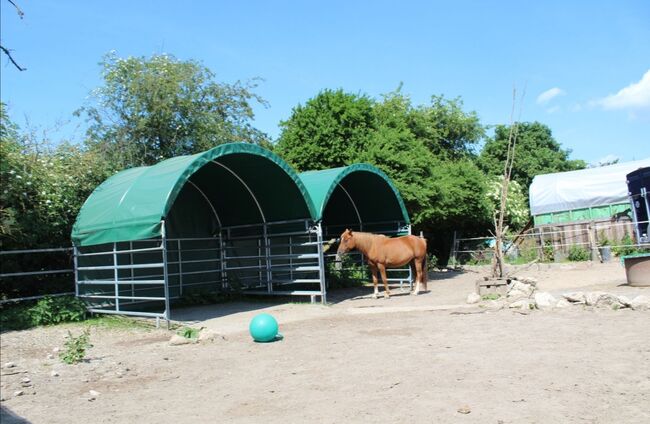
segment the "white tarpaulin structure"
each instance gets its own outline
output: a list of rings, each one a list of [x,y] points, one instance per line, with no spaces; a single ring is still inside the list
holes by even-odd
[[[639,168],[650,166],[650,158],[640,160],[594,168],[566,172],[547,174],[535,176],[530,187],[530,209],[533,216],[544,214],[598,206],[624,203],[628,201],[628,190],[626,182],[626,175]]]

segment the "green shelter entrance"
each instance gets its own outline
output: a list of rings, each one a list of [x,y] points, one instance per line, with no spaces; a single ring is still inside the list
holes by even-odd
[[[323,253],[323,240],[338,237],[345,228],[394,235],[410,234],[409,218],[399,193],[387,176],[372,165],[359,164],[341,168],[296,174],[291,167],[275,154],[252,144],[232,142],[195,155],[175,157],[151,166],[128,169],[116,174],[97,187],[81,208],[72,232],[75,255],[76,295],[88,303],[90,312],[132,315],[171,319],[171,303],[178,299],[202,297],[210,293],[234,291],[253,294],[304,295],[326,302],[326,267],[335,255]],[[411,280],[409,269],[389,279],[402,283]]]
[[[324,239],[338,238],[346,228],[358,231],[364,231],[383,234],[389,236],[399,236],[411,233],[410,220],[401,196],[389,177],[379,169],[369,164],[354,164],[349,166],[318,171],[310,171],[299,174],[300,178],[308,191],[315,209],[315,220],[321,224]],[[360,254],[351,253],[343,265],[336,264],[338,271],[352,271],[360,268],[364,270],[363,280],[368,280],[370,275]],[[400,286],[407,282],[410,286],[412,280],[411,269],[409,267],[402,269],[389,269],[389,281],[399,282]],[[335,253],[325,253],[324,258],[325,266],[328,271],[334,268],[332,262],[337,260]]]
[[[199,154],[172,158],[152,166],[129,169],[110,177],[93,192],[80,211],[72,233],[75,250],[76,294],[89,303],[91,312],[139,315],[170,319],[170,302],[176,299],[226,291],[272,294],[292,294],[318,296],[325,302],[325,290],[322,257],[322,234],[319,224],[313,219],[314,209],[306,189],[297,175],[281,158],[266,150],[251,144],[235,143],[220,146]],[[295,284],[308,289],[292,290]]]

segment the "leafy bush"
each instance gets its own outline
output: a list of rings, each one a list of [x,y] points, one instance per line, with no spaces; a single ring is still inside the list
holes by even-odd
[[[2,331],[19,330],[28,328],[39,325],[46,325],[57,324],[65,322],[76,322],[86,320],[86,308],[83,302],[72,296],[65,296],[61,297],[46,297],[34,303],[28,304],[28,303],[0,306],[0,327]]]
[[[554,249],[552,241],[548,240],[544,241],[543,253],[543,257],[545,262],[553,262],[555,259]]]
[[[29,312],[31,305],[26,305],[6,304],[0,306],[0,331],[22,330],[34,326],[31,316]]]
[[[60,352],[59,356],[62,361],[67,364],[76,364],[82,361],[85,357],[86,353],[86,349],[91,348],[92,346],[89,341],[90,335],[90,331],[87,327],[79,336],[74,337],[70,331],[68,331],[67,339],[64,346],[64,350]]]
[[[570,249],[568,255],[568,259],[571,261],[586,261],[590,259],[590,252],[586,249],[582,247],[576,245],[572,245]]]
[[[29,311],[32,321],[34,325],[45,325],[56,324],[64,322],[74,322],[83,321],[86,317],[86,306],[78,299],[71,296],[63,296],[61,297],[46,297],[38,301]]]
[[[628,233],[626,233],[617,244],[617,246],[612,246],[612,251],[615,255],[620,256],[624,256],[632,254],[637,252],[636,247],[631,237]]]
[[[328,263],[326,269],[326,280],[328,283],[328,288],[332,289],[354,287],[362,286],[364,281],[368,279],[365,267],[361,264],[357,263],[348,255],[344,255],[341,260],[340,269],[337,269],[337,262],[332,262]]]
[[[438,259],[436,255],[434,254],[430,254],[427,258],[427,271],[432,271],[437,267],[438,263]]]

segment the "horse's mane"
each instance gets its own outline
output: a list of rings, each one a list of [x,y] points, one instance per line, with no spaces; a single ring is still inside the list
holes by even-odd
[[[353,235],[355,237],[358,250],[366,250],[370,248],[369,243],[372,243],[372,238],[389,238],[382,234],[376,234],[367,232],[355,231],[354,230]]]

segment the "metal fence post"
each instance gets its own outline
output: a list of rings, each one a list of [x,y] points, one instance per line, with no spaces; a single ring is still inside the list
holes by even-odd
[[[117,252],[117,244],[115,241],[113,244],[113,255],[114,277],[115,305],[115,309],[118,313],[120,311],[119,296],[119,283],[118,285],[119,277],[118,263]]]
[[[327,301],[326,294],[325,271],[324,263],[323,240],[323,236],[322,229],[320,221],[316,227],[317,239],[318,261],[319,271],[319,275],[321,294],[321,303],[326,305]]]
[[[167,322],[167,327],[170,328],[170,320],[171,316],[170,309],[169,284],[168,275],[168,271],[167,244],[166,246],[167,241],[165,225],[165,221],[163,219],[161,222],[162,248],[163,272],[164,283],[164,287],[165,309],[164,315]]]
[[[263,225],[263,230],[265,250],[266,273],[267,275],[267,289],[269,294],[273,293],[272,272],[272,267],[270,251],[271,247],[270,244],[270,240],[268,236],[268,230],[266,222]]]
[[[177,241],[178,266],[179,280],[179,296],[183,296],[183,281],[182,260],[181,241],[179,238]]]
[[[74,273],[75,293],[75,297],[79,297],[79,281],[78,272],[77,267],[78,269],[77,247],[73,245],[73,263]]]

